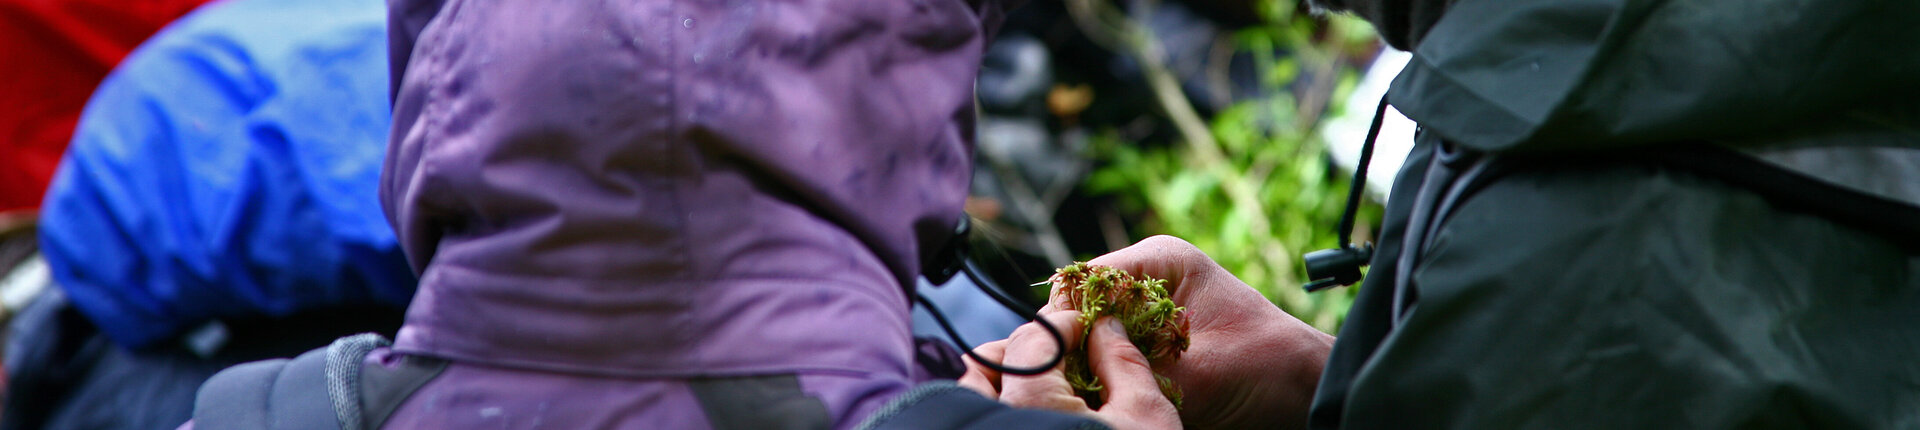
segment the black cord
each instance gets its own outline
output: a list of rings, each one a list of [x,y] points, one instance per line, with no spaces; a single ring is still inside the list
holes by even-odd
[[[1032,315],[1037,315],[1038,311],[1032,308],[1025,303],[1012,297],[1005,295],[1008,294],[992,282],[987,280],[980,274],[985,272],[970,259],[964,261],[963,274],[981,290],[1005,308],[1021,316]]]
[[[1346,248],[1351,247],[1351,236],[1364,189],[1369,166],[1375,147],[1375,143],[1383,125],[1385,111],[1389,105],[1387,97],[1383,95],[1376,108],[1369,131],[1364,142],[1352,182],[1350,186],[1345,209],[1337,233],[1340,247]]]
[[[1307,292],[1314,292],[1337,286],[1348,285],[1361,280],[1363,276],[1359,269],[1367,265],[1372,256],[1372,245],[1356,246],[1351,237],[1367,179],[1367,174],[1377,139],[1383,125],[1385,111],[1388,106],[1388,98],[1383,95],[1375,111],[1370,128],[1362,147],[1359,160],[1349,187],[1346,205],[1337,228],[1338,248],[1316,251],[1303,255],[1303,262],[1310,281],[1302,286]]]
[[[922,294],[916,293],[915,298],[933,317],[938,324],[949,337],[962,348],[963,353],[981,365],[998,372],[1006,374],[1029,376],[1043,373],[1055,367],[1063,360],[1066,348],[1063,336],[1058,329],[1044,318],[1035,317],[1034,321],[1040,324],[1055,340],[1056,351],[1053,357],[1043,365],[1029,368],[1010,367],[987,359],[977,354],[964,340],[951,325],[947,319],[930,300]]]
[[[1030,368],[1016,368],[985,359],[977,354],[952,326],[943,313],[925,296],[916,292],[914,300],[924,307],[953,342],[969,357],[981,365],[1001,373],[1028,376],[1043,373],[1057,366],[1064,358],[1066,347],[1064,337],[1058,329],[1044,318],[1037,315],[1037,311],[1009,296],[982,275],[983,271],[968,257],[971,222],[963,215],[956,227],[952,241],[922,269],[929,282],[947,282],[956,271],[963,273],[977,287],[1005,308],[1022,316],[1034,315],[1034,321],[1038,323],[1051,335],[1056,345],[1055,355],[1043,365]]]

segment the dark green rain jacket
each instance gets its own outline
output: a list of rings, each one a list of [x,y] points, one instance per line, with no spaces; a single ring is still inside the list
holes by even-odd
[[[1393,190],[1372,266],[1328,364],[1310,416],[1312,428],[1920,428],[1920,2],[1908,0],[1345,0],[1320,6],[1352,11],[1374,22],[1388,42],[1415,55],[1388,95],[1392,104],[1423,127]]]

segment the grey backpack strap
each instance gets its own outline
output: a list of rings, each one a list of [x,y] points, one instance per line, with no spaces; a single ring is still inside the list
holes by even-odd
[[[326,348],[326,386],[332,406],[342,430],[361,430],[368,428],[363,418],[360,378],[364,357],[374,349],[390,345],[388,340],[375,333],[366,333],[338,339]]]
[[[327,429],[377,429],[411,393],[438,375],[446,366],[446,361],[402,355],[394,365],[364,366],[364,360],[370,351],[390,344],[385,338],[369,333],[338,339],[328,347],[312,350],[292,359],[276,359],[243,364],[223,370],[203,384],[197,395],[193,417],[195,429],[202,430],[245,429],[284,430]]]
[[[194,427],[199,430],[295,430],[340,428],[326,389],[326,349],[315,349],[292,359],[277,359],[246,363],[223,370],[204,383],[197,394],[193,413]]]
[[[340,408],[341,399],[358,399],[358,407],[354,413],[365,427],[346,427],[342,428],[378,429],[405,400],[421,387],[435,378],[447,367],[448,361],[414,355],[395,355],[392,362],[375,365],[363,365],[366,356],[374,347],[361,343],[341,345],[357,336],[344,339],[335,343],[346,351],[341,358],[355,365],[342,367],[357,371],[357,375],[342,375],[342,381],[357,381],[357,384],[342,384],[357,387],[357,392],[350,395],[341,392],[335,395],[336,408]],[[359,335],[378,341],[378,346],[385,346],[389,342],[373,334]],[[354,342],[368,342],[363,339]]]

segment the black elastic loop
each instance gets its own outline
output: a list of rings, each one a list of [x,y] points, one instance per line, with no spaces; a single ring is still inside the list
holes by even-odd
[[[1376,141],[1383,125],[1385,111],[1389,105],[1387,97],[1383,95],[1376,108],[1368,133],[1364,142],[1352,182],[1350,186],[1345,209],[1343,213],[1337,234],[1339,245],[1344,248],[1351,248],[1351,233],[1353,229],[1360,203],[1362,194],[1365,188],[1367,173],[1374,150]]]
[[[980,365],[1004,374],[1028,376],[1041,374],[1055,367],[1063,360],[1066,347],[1063,336],[1058,329],[1044,318],[1035,318],[1034,321],[1040,324],[1053,338],[1056,344],[1056,352],[1050,360],[1042,365],[1029,368],[1010,367],[987,359],[979,355],[964,340],[951,325],[947,319],[926,296],[916,293],[915,300],[925,307],[945,333],[956,343],[960,346],[964,354]]]
[[[1378,136],[1383,125],[1385,110],[1389,106],[1387,97],[1383,95],[1377,106],[1349,187],[1346,204],[1337,228],[1338,248],[1316,251],[1303,255],[1303,262],[1310,281],[1302,286],[1307,292],[1314,292],[1337,286],[1349,285],[1361,280],[1362,274],[1359,269],[1367,265],[1372,256],[1371,245],[1354,245],[1351,237],[1367,179],[1367,175]]]
[[[1005,308],[1015,313],[1023,316],[1030,315],[1037,315],[1038,311],[1017,299],[1007,296],[1005,291],[1000,288],[993,282],[983,277],[984,270],[977,266],[971,259],[963,261],[964,266],[961,271],[978,288]]]
[[[1056,353],[1045,365],[1031,368],[1016,368],[985,359],[973,351],[973,347],[962,338],[940,310],[925,296],[916,292],[914,299],[924,307],[953,342],[969,357],[984,367],[1006,374],[1029,376],[1046,372],[1059,364],[1064,358],[1066,346],[1064,337],[1059,330],[1044,318],[1038,316],[1037,311],[1008,296],[985,277],[969,257],[970,222],[967,216],[962,215],[948,244],[936,253],[930,261],[924,262],[923,274],[929,282],[938,285],[946,283],[956,272],[963,273],[975,286],[1008,310],[1023,316],[1031,315],[1055,339]]]
[[[973,347],[960,336],[942,312],[925,296],[916,292],[914,299],[924,307],[953,342],[969,357],[984,367],[1006,374],[1029,376],[1046,372],[1059,364],[1064,358],[1066,346],[1064,337],[1057,328],[1044,318],[1038,316],[1037,311],[1012,298],[981,274],[983,270],[976,266],[968,255],[968,237],[971,231],[969,219],[963,215],[956,226],[954,235],[946,246],[923,269],[923,276],[936,285],[943,284],[957,272],[963,273],[975,286],[1008,310],[1023,316],[1031,315],[1054,339],[1057,348],[1054,356],[1042,366],[1030,368],[1016,368],[988,360],[973,351]]]

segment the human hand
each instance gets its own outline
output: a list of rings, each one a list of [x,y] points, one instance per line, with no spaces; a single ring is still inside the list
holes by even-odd
[[[1056,310],[1050,306],[1042,309],[1040,316],[1059,329],[1070,351],[1076,349],[1085,341],[1089,366],[1105,387],[1100,393],[1102,405],[1098,410],[1090,409],[1084,399],[1077,397],[1059,365],[1037,376],[1001,375],[967,358],[968,371],[958,384],[1014,406],[1045,409],[1092,416],[1117,429],[1176,429],[1181,427],[1179,414],[1170,400],[1164,396],[1146,358],[1128,338],[1121,324],[1112,317],[1104,317],[1095,322],[1095,328],[1082,340],[1083,327],[1079,321],[1080,311]],[[974,351],[987,359],[1018,367],[1030,367],[1043,364],[1055,354],[1055,342],[1035,323],[1028,323],[1017,329],[1009,338],[982,345]]]
[[[1172,236],[1154,236],[1128,247],[1091,260],[1088,264],[1114,267],[1138,275],[1164,279],[1173,301],[1189,310],[1191,348],[1167,369],[1161,369],[1180,389],[1184,397],[1182,419],[1189,427],[1202,428],[1304,428],[1309,406],[1334,338],[1287,314],[1191,244]]]
[[[1168,236],[1156,236],[1088,262],[1092,265],[1108,266],[1164,280],[1174,302],[1189,309],[1190,348],[1175,363],[1159,372],[1171,378],[1183,393],[1182,422],[1195,428],[1305,427],[1307,409],[1334,339],[1284,312],[1186,241]],[[1025,365],[1040,365],[1052,352],[1051,339],[1031,322],[1006,340],[983,345],[975,351],[990,359],[1021,359]],[[997,374],[970,363],[968,373],[961,384],[985,392],[1005,382]],[[1059,305],[1051,302],[1041,313],[1065,332],[1078,332],[1072,318],[1057,319],[1052,313],[1078,315],[1073,311],[1051,311]],[[1061,408],[1050,400],[1020,406]],[[1114,362],[1093,363],[1096,373],[1106,380],[1101,368]]]

